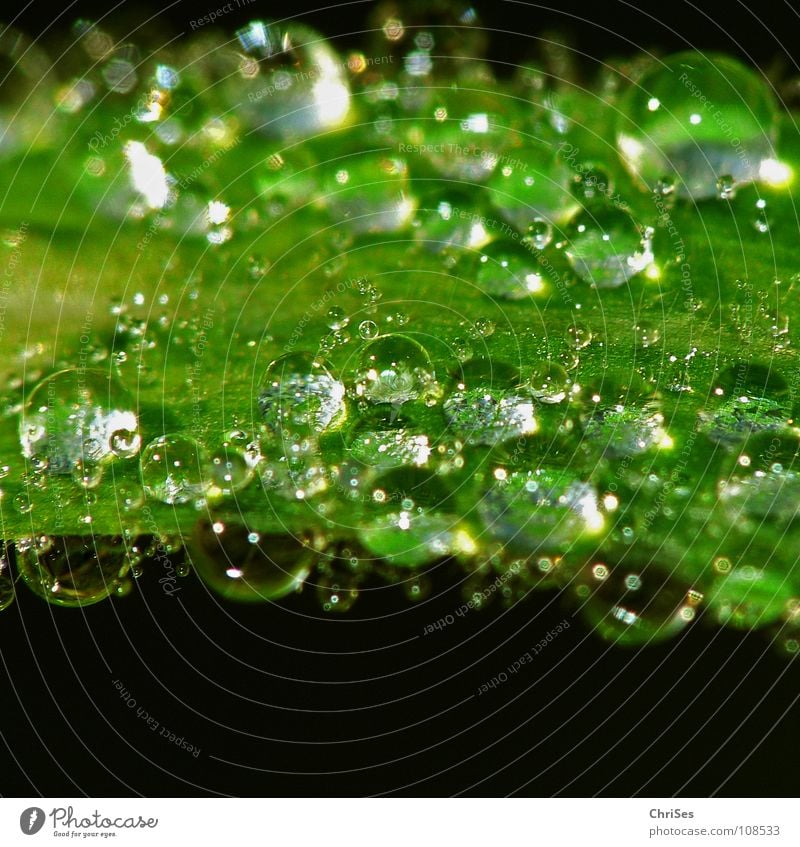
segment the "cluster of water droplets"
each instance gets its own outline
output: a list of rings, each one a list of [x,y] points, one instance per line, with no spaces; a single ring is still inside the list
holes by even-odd
[[[254,340],[239,360],[254,370],[248,403],[219,425],[204,422],[201,391],[194,422],[139,406],[134,387],[146,398],[158,379],[148,360],[201,336],[197,324],[174,325],[168,310],[149,322],[119,310],[110,367],[65,367],[27,387],[18,411],[23,474],[14,505],[36,524],[36,498],[70,485],[81,493],[81,521],[89,526],[98,497],[110,490],[132,531],[94,541],[78,526],[20,537],[0,555],[0,608],[13,599],[12,570],[50,602],[76,606],[126,592],[147,559],[184,554],[206,586],[225,599],[266,602],[312,587],[326,612],[348,611],[371,575],[381,574],[421,600],[431,588],[425,570],[448,558],[472,570],[470,598],[500,573],[505,603],[542,584],[566,587],[606,637],[640,644],[676,632],[706,603],[720,622],[736,626],[798,625],[794,582],[757,559],[780,533],[795,520],[798,490],[793,399],[783,379],[748,360],[715,364],[707,399],[685,419],[672,419],[676,395],[697,393],[694,353],[668,356],[655,287],[673,284],[684,257],[669,228],[670,216],[705,200],[718,210],[745,210],[758,234],[771,233],[764,188],[780,186],[791,174],[777,152],[778,109],[766,81],[731,58],[689,52],[642,64],[632,78],[600,89],[615,120],[614,149],[592,149],[579,125],[589,102],[549,90],[546,76],[532,68],[503,84],[476,57],[484,36],[469,5],[379,4],[369,46],[345,56],[305,25],[254,20],[229,39],[209,30],[153,63],[142,63],[135,47],[117,44],[100,26],[80,21],[76,49],[92,62],[48,87],[30,85],[45,63],[34,50],[16,65],[26,98],[50,97],[59,131],[75,131],[83,144],[73,220],[109,215],[135,231],[140,253],[161,236],[200,239],[221,256],[287,217],[309,232],[308,257],[325,286],[343,280],[350,252],[399,241],[397,270],[424,264],[469,301],[470,319],[441,331],[380,304],[382,293],[371,276],[358,281],[359,305],[346,298],[313,311],[321,320],[282,348],[270,335],[264,364]],[[9,163],[30,145],[55,150],[58,135],[39,134],[21,102],[0,102],[0,162]],[[615,365],[603,322],[588,305],[632,303],[635,367]],[[692,544],[714,572],[698,586],[687,571],[660,567],[647,533],[677,537],[663,557],[676,562]],[[253,255],[246,273],[256,295],[286,282],[266,259]],[[714,491],[692,491],[683,476],[709,449]],[[173,510],[191,531],[161,537],[146,516]],[[782,350],[789,344],[777,308],[763,314]],[[695,511],[713,513],[717,535],[703,537]],[[529,337],[507,331],[500,313],[530,327]],[[269,517],[293,516],[281,529],[253,510],[256,496]],[[0,52],[17,55],[20,48],[3,37]]]

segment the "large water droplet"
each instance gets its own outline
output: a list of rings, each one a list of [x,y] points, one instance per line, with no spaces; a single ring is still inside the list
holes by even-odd
[[[114,594],[127,575],[132,563],[139,557],[126,540],[118,537],[59,537],[38,536],[19,539],[15,542],[17,566],[22,577],[32,591],[51,603],[64,606],[82,606],[98,602]]]
[[[508,110],[491,95],[476,90],[434,89],[429,104],[424,108],[424,121],[411,123],[407,133],[408,143],[400,145],[400,153],[421,155],[441,174],[449,178],[474,182],[483,182],[489,177],[500,159],[502,147],[508,142]]]
[[[733,444],[746,439],[751,433],[780,431],[793,421],[793,411],[786,381],[768,365],[743,361],[726,369],[720,375],[712,389],[707,407],[699,412],[700,426],[715,442]]]
[[[716,579],[707,596],[709,608],[721,624],[747,630],[764,626],[778,620],[784,612],[793,594],[793,587],[781,571],[771,572],[765,568],[740,563]]]
[[[571,544],[582,532],[596,532],[604,526],[603,516],[598,509],[597,493],[591,485],[577,479],[572,473],[545,469],[498,475],[480,502],[479,511],[487,530],[506,545],[508,549],[526,555],[541,551],[559,552],[563,546]]]
[[[437,389],[432,363],[424,347],[408,336],[400,334],[387,334],[377,338],[364,348],[356,375],[355,395],[376,404],[389,403],[397,406],[413,400],[421,399],[429,401],[436,397]]]
[[[323,189],[329,211],[351,231],[361,233],[373,233],[392,232],[402,229],[409,224],[415,212],[416,202],[411,195],[408,177],[408,167],[404,159],[388,157],[384,155],[360,152],[353,156],[336,160],[324,182]]]
[[[565,369],[557,363],[548,361],[541,361],[532,366],[523,384],[529,389],[535,398],[541,402],[550,404],[563,402],[567,397],[571,386],[571,381]]]
[[[298,590],[309,573],[316,554],[304,539],[290,535],[264,535],[256,533],[239,523],[202,518],[196,524],[187,549],[193,565],[200,578],[219,595],[227,599],[248,602],[256,602],[276,599]]]
[[[259,387],[258,404],[265,424],[275,433],[290,439],[314,435],[340,423],[345,416],[345,386],[335,378],[324,361],[308,353],[289,353],[272,362],[268,367]]]
[[[416,239],[424,244],[427,249],[435,253],[446,253],[454,248],[480,249],[492,239],[492,215],[476,204],[474,196],[462,191],[450,190],[446,193],[437,191],[422,197],[414,224]]]
[[[458,532],[458,522],[449,509],[452,499],[451,493],[439,479],[422,470],[403,468],[388,473],[375,482],[372,514],[365,518],[358,531],[359,541],[373,554],[402,567],[418,567],[459,551],[466,543],[463,534]]]
[[[478,387],[453,392],[442,405],[449,421],[459,434],[464,434],[468,444],[494,445],[509,439],[536,432],[538,428],[536,413],[536,404],[533,397],[512,389],[501,390]]]
[[[604,639],[624,645],[635,646],[653,643],[672,637],[694,619],[696,613],[691,594],[674,581],[658,572],[645,561],[629,559],[621,556],[616,564],[606,564],[613,560],[593,559],[583,567],[573,581],[574,589],[582,602],[581,613]]]
[[[60,371],[41,381],[28,398],[20,419],[20,440],[23,454],[30,459],[37,457],[50,473],[71,473],[79,463],[90,464],[110,460],[116,456],[129,457],[137,453],[140,446],[137,415],[132,400],[117,381],[102,371],[76,368]]]
[[[664,448],[672,448],[673,442],[664,427],[664,417],[657,402],[651,400],[639,403],[608,405],[599,404],[586,424],[585,437],[593,447],[603,451],[606,456],[613,457],[632,456],[657,447]]]
[[[218,50],[215,59],[222,77],[225,96],[236,108],[237,115],[249,126],[268,136],[295,140],[340,126],[346,118],[350,107],[350,95],[345,66],[335,51],[321,35],[309,27],[296,23],[268,23],[253,21],[237,32],[238,41],[237,50]]]
[[[432,449],[427,435],[421,432],[412,420],[408,419],[394,407],[380,405],[375,407],[374,412],[362,415],[353,430],[348,441],[350,455],[358,461],[368,466],[386,468],[408,465],[424,466],[428,461]]]
[[[663,176],[674,177],[679,195],[697,199],[718,196],[718,180],[726,176],[739,184],[759,179],[762,168],[773,159],[777,117],[775,99],[768,85],[753,71],[730,57],[686,51],[657,62],[627,92],[621,101],[617,143],[623,161],[634,176],[652,191]]]
[[[212,453],[209,464],[209,471],[210,487],[208,492],[209,496],[229,496],[245,487],[253,477],[254,467],[243,452],[227,441]]]
[[[502,159],[487,185],[491,202],[503,218],[521,233],[526,233],[535,220],[539,219],[546,225],[565,221],[577,211],[578,204],[570,189],[572,174],[568,165],[558,154],[558,148],[545,142],[532,141],[510,151]]]

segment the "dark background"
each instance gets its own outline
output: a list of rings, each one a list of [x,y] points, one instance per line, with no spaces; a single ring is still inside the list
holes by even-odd
[[[700,620],[676,641],[637,651],[608,646],[572,617],[569,605],[555,594],[536,594],[507,612],[497,605],[461,618],[441,632],[423,636],[424,628],[461,605],[455,574],[444,566],[438,570],[431,599],[413,606],[397,588],[369,591],[346,617],[324,618],[311,591],[276,605],[250,607],[219,603],[190,576],[172,598],[162,592],[155,568],[138,581],[130,597],[81,610],[51,608],[23,589],[17,604],[0,615],[0,791],[5,795],[358,795],[375,793],[573,795],[796,795],[797,754],[800,747],[798,665],[779,656],[767,635],[721,631]],[[794,9],[782,3],[642,3],[596,2],[588,10],[562,2],[557,9],[497,1],[478,4],[485,26],[493,30],[490,57],[516,63],[535,51],[535,34],[562,33],[590,68],[593,60],[655,48],[664,53],[691,46],[737,53],[764,67],[782,65],[790,76],[795,58],[780,42],[796,45],[800,22]],[[346,47],[357,45],[369,3],[314,10],[314,4],[293,1],[290,10]],[[480,697],[474,694],[567,616],[573,625],[508,683]],[[187,22],[225,4],[222,0],[176,4],[158,18],[164,32],[188,30]],[[17,21],[31,34],[43,33],[62,9],[33,1]],[[219,24],[230,30],[253,15],[278,18],[286,8],[258,0]],[[149,729],[137,708],[202,752],[196,757]],[[56,27],[109,10],[108,3],[70,5]],[[147,16],[147,5],[123,3],[111,20],[134,22]],[[129,709],[113,683],[119,680],[137,704]],[[3,3],[2,17],[14,18],[14,4]]]

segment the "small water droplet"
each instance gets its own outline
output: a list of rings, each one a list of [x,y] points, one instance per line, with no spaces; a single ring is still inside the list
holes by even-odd
[[[379,331],[377,324],[371,320],[364,320],[359,325],[359,334],[362,339],[369,340],[377,338]]]

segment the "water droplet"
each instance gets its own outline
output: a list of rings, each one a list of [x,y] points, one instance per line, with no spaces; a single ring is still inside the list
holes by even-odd
[[[475,275],[476,285],[489,296],[511,300],[522,299],[533,295],[546,294],[552,291],[552,283],[549,275],[533,253],[511,239],[500,239],[484,247],[477,259],[477,269]]]
[[[687,51],[655,62],[621,99],[617,144],[622,159],[634,177],[651,189],[665,175],[672,177],[681,196],[698,199],[718,196],[718,179],[725,176],[740,184],[759,179],[762,163],[772,158],[777,116],[775,100],[769,87],[757,73],[730,57]]]
[[[547,361],[543,361],[533,365],[523,384],[538,401],[550,404],[562,402],[568,395],[571,381],[565,369],[557,363]]]
[[[685,628],[694,617],[694,609],[690,603],[686,589],[673,580],[655,571],[652,565],[637,567],[626,558],[624,565],[611,566],[596,560],[579,571],[573,582],[576,593],[582,599],[581,614],[605,640],[629,646],[647,645],[670,638]]]
[[[416,209],[416,201],[411,194],[407,163],[402,159],[381,154],[366,153],[361,149],[354,156],[336,159],[333,170],[328,174],[323,182],[323,190],[330,213],[351,231],[357,233],[381,233],[398,231],[410,224]],[[326,138],[325,145],[330,145],[330,140]]]
[[[350,106],[350,93],[345,66],[327,40],[311,28],[295,22],[268,24],[255,20],[237,32],[238,42],[237,49],[215,51],[213,58],[224,95],[235,108],[237,116],[249,126],[268,136],[295,140],[339,127],[347,117]]]
[[[612,288],[620,286],[652,264],[654,259],[650,234],[642,231],[626,212],[610,206],[593,208],[582,213],[570,223],[568,230],[569,241],[565,249],[566,256],[576,273],[585,281],[599,288]]]
[[[536,432],[538,424],[534,399],[512,389],[501,390],[483,387],[455,391],[445,400],[443,407],[446,417],[459,433],[464,434],[468,444],[494,445],[509,439]]]
[[[373,321],[369,320],[364,320],[359,325],[359,334],[363,340],[372,340],[378,337],[379,331],[377,324]]]
[[[568,163],[560,157],[556,146],[543,141],[532,141],[512,150],[497,168],[487,184],[489,195],[492,203],[503,218],[521,233],[525,234],[534,219],[555,223],[565,222],[580,208],[570,189],[573,175]]]
[[[613,195],[613,185],[610,177],[603,169],[592,163],[576,162],[575,171],[572,178],[571,190],[578,199],[582,206],[591,205],[604,199],[610,199]]]
[[[414,602],[418,602],[426,598],[431,594],[432,588],[432,582],[426,575],[422,574],[410,579],[403,581],[402,586],[404,594],[409,601]]]
[[[491,218],[482,207],[476,205],[474,196],[462,190],[450,189],[447,193],[436,191],[421,198],[415,222],[415,238],[431,252],[447,255],[454,248],[480,249],[491,241],[491,227],[487,224]]]
[[[531,245],[535,250],[543,250],[551,243],[553,236],[553,227],[546,219],[536,217],[528,227],[525,236],[525,241]]]
[[[473,347],[467,339],[460,337],[455,337],[451,343],[451,350],[456,359],[462,362],[465,362],[471,359],[473,355]]]
[[[568,327],[566,333],[567,342],[576,350],[582,350],[589,346],[593,337],[592,331],[584,324],[577,322]]]
[[[769,232],[770,228],[770,222],[767,213],[766,204],[763,206],[757,206],[755,217],[753,221],[753,225],[756,231],[762,234]]]
[[[137,454],[141,443],[138,431],[138,421],[133,402],[115,379],[102,371],[75,368],[58,372],[41,381],[30,395],[20,418],[20,438],[23,454],[27,457],[45,457],[49,473],[69,473],[78,462],[95,463],[115,458],[115,436],[125,432],[126,447],[120,457],[127,458]]]
[[[748,630],[765,626],[780,619],[793,593],[793,586],[779,569],[773,573],[766,568],[740,564],[717,577],[707,595],[707,602],[710,610],[721,624],[739,629]]]
[[[289,535],[270,535],[259,533],[256,542],[251,540],[252,531],[239,523],[215,521],[203,517],[197,522],[187,546],[187,552],[198,575],[207,585],[223,598],[243,602],[261,602],[282,597],[295,591],[301,586],[308,575],[316,555],[306,539]]]
[[[672,446],[672,441],[664,428],[664,417],[657,403],[653,400],[642,402],[631,401],[628,405],[619,404],[611,405],[598,404],[586,424],[585,437],[594,447],[603,451],[606,456],[613,457],[633,456],[656,447],[668,448]]]
[[[458,532],[458,521],[447,511],[452,495],[439,479],[420,469],[404,468],[388,472],[375,482],[375,488],[385,493],[380,501],[373,501],[372,514],[366,517],[358,532],[359,540],[367,550],[393,564],[404,567],[417,567],[457,552],[467,543],[465,537]]]
[[[480,500],[479,511],[485,526],[492,536],[502,541],[510,551],[526,555],[535,553],[558,552],[575,541],[576,537],[585,532],[596,532],[603,528],[603,517],[599,511],[597,495],[593,486],[576,478],[573,473],[546,469],[533,471],[517,472],[495,476],[495,481]]]
[[[140,448],[141,439],[138,432],[132,432],[128,430],[116,430],[111,435],[109,444],[111,451],[116,457],[124,459],[131,458],[137,454]]]
[[[330,613],[345,613],[351,609],[358,598],[358,579],[351,574],[334,573],[332,574],[322,574],[316,577],[316,594],[323,611]]]
[[[330,329],[335,330],[341,330],[349,324],[350,318],[342,307],[332,307],[327,314],[327,323]]]
[[[230,444],[223,444],[211,454],[209,469],[210,487],[208,493],[211,497],[229,496],[245,487],[252,479],[254,470],[242,451]]]
[[[343,384],[335,378],[324,361],[308,353],[289,353],[272,362],[268,367],[259,387],[258,403],[264,423],[276,434],[284,434],[290,440],[317,434],[340,423],[345,417],[345,389]]]
[[[120,537],[70,536],[58,537],[40,536],[22,538],[15,542],[17,566],[24,581],[33,592],[53,604],[65,606],[82,606],[98,602],[114,594],[137,557],[125,539]]]
[[[717,196],[723,200],[732,200],[736,194],[736,182],[733,176],[726,174],[719,177],[717,181]]]
[[[409,144],[404,145],[425,158],[440,174],[451,179],[472,182],[485,182],[498,165],[503,147],[507,144],[509,136],[507,110],[493,95],[475,90],[454,88],[434,89],[429,104],[425,106],[422,121],[410,124],[407,133]]]
[[[787,426],[792,418],[791,403],[786,382],[770,365],[744,361],[723,370],[710,393],[710,401],[707,407],[699,412],[700,428],[713,440],[719,443],[734,444],[757,432],[777,432]]]
[[[494,334],[496,327],[495,322],[487,318],[478,318],[468,329],[470,336],[474,339],[478,339],[487,338]]]
[[[675,180],[669,176],[664,176],[657,179],[654,188],[654,193],[660,197],[665,198],[672,196],[675,190]]]
[[[636,342],[639,346],[646,349],[657,344],[661,338],[661,327],[657,324],[640,320],[634,327]]]
[[[374,339],[363,350],[356,376],[356,395],[376,404],[385,403],[400,405],[412,400],[424,399],[429,401],[436,396],[437,388],[432,364],[424,347],[410,337],[402,334],[387,334]]]
[[[208,473],[208,465],[203,448],[195,438],[181,434],[171,434],[156,438],[147,445],[142,452],[141,463],[142,482],[147,495],[168,504],[181,504],[203,497],[211,484]]]
[[[85,462],[82,460],[77,460],[73,466],[71,474],[73,480],[84,489],[92,489],[97,487],[102,480],[104,471],[103,465],[95,462]]]
[[[145,501],[145,493],[141,485],[135,482],[128,480],[115,481],[113,491],[119,505],[125,512],[135,512],[143,506]]]
[[[427,463],[431,453],[431,447],[427,434],[414,431],[413,421],[409,421],[393,407],[377,406],[372,414],[367,413],[361,416],[349,440],[349,449],[351,457],[368,466],[388,468],[409,465],[423,466]]]

